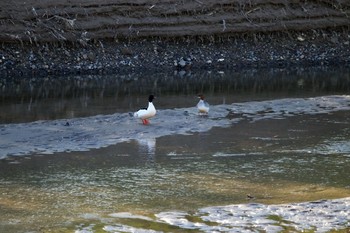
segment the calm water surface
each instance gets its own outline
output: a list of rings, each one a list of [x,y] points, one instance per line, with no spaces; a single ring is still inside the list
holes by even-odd
[[[322,114],[300,114],[287,117],[255,121],[244,119],[227,127],[215,127],[207,131],[181,135],[174,134],[142,140],[132,140],[101,148],[80,152],[71,151],[46,155],[35,153],[19,156],[8,156],[0,161],[0,232],[150,232],[161,231],[165,232],[204,231],[185,224],[172,224],[155,216],[170,210],[176,215],[186,213],[187,220],[200,223],[198,209],[205,207],[255,203],[270,205],[350,197],[350,179],[348,173],[350,169],[350,110]],[[157,95],[157,109],[164,110],[195,106],[197,100],[194,94],[203,92],[212,106],[237,102],[246,103],[287,98],[302,98],[333,95],[347,95],[349,91],[349,69],[314,69],[288,70],[253,70],[240,73],[228,72],[222,74],[212,73],[178,75],[151,74],[142,76],[80,77],[67,77],[60,81],[55,78],[25,80],[17,79],[12,82],[1,82],[0,125],[5,127],[18,123],[24,124],[38,120],[71,119],[98,115],[131,112],[144,104],[145,97],[151,92]],[[237,229],[249,232],[262,229],[252,226]],[[339,228],[346,232],[349,228],[349,220]],[[242,115],[232,113],[228,118],[240,118]],[[299,228],[283,228],[288,231]],[[205,124],[205,118],[198,118]],[[268,232],[275,232],[262,228]]]

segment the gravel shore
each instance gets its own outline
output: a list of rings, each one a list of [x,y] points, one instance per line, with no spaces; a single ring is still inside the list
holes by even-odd
[[[151,39],[146,39],[130,41],[90,41],[85,44],[69,44],[65,43],[49,44],[2,44],[0,52],[0,77],[36,76],[87,74],[102,74],[123,73],[144,72],[148,70],[165,72],[178,71],[214,70],[233,69],[237,70],[252,67],[272,67],[309,66],[350,65],[350,34],[346,31],[323,31],[296,32],[292,34],[278,33],[241,35],[236,37],[208,38],[201,40],[197,38]]]

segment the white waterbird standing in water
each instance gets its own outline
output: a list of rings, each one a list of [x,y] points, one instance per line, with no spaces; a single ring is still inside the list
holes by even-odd
[[[208,101],[207,103],[204,99],[204,97],[201,93],[200,95],[198,95],[199,100],[200,99],[197,105],[198,110],[200,115],[207,115],[209,111],[209,106]]]
[[[149,118],[154,117],[156,113],[156,110],[153,104],[154,95],[150,95],[148,99],[148,106],[147,108],[143,108],[134,113],[134,117],[141,119],[143,124],[145,125],[149,124]]]

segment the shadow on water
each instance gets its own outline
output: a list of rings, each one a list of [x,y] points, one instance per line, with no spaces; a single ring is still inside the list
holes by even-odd
[[[268,99],[278,97],[326,95],[326,94],[345,93],[349,92],[350,87],[349,68],[333,67],[321,68],[309,67],[307,68],[281,69],[256,69],[236,71],[192,73],[177,71],[171,74],[163,73],[154,73],[122,75],[112,75],[106,76],[94,75],[67,77],[45,77],[4,79],[0,80],[0,123],[26,122],[45,119],[70,118],[101,114],[110,114],[116,112],[126,112],[133,111],[144,105],[144,100],[150,92],[160,97],[157,101],[157,108],[175,108],[192,106],[197,101],[193,98],[199,93],[205,93],[210,99],[212,104],[217,104]]]

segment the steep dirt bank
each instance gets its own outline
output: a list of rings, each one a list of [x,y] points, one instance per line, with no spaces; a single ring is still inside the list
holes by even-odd
[[[219,1],[211,0],[169,1],[139,0],[135,1],[127,0],[73,0],[48,0],[44,1],[30,0],[23,1],[14,0],[10,1],[1,1],[0,6],[0,41],[28,41],[33,43],[47,41],[70,41],[84,43],[92,39],[103,39],[155,37],[201,36],[224,35],[239,33],[284,31],[320,29],[327,29],[335,27],[350,27],[350,1],[344,0],[331,1],[327,0],[314,0],[310,1],[294,0],[290,1],[282,0],[229,0]]]
[[[255,0],[251,1],[235,0],[216,1],[210,0],[177,1],[125,0],[121,1],[111,0],[92,1],[88,0],[48,0],[44,1],[24,0],[0,1],[0,73],[2,77],[17,75],[37,75],[79,73],[103,73],[141,71],[147,69],[191,71],[197,69],[210,69],[237,68],[249,66],[268,66],[350,64],[350,58],[350,17],[350,1],[344,0],[331,1],[325,0],[302,1],[298,0],[287,1],[283,0]]]

